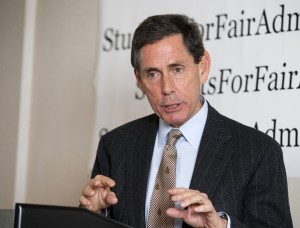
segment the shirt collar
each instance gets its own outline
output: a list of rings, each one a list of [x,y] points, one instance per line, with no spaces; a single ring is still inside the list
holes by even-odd
[[[208,110],[208,106],[207,102],[201,94],[199,98],[202,104],[203,104],[200,110],[189,120],[178,129],[182,132],[182,133],[184,137],[192,146],[196,151],[199,147],[203,132],[207,117]],[[165,145],[167,138],[167,136],[168,132],[173,128],[168,124],[161,118],[159,120],[158,138],[158,144],[161,145]]]

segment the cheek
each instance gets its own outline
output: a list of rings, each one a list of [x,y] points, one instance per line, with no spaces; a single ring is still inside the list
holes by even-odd
[[[193,93],[193,95],[198,92],[200,92],[200,81],[196,79],[192,80],[190,80],[186,82],[181,84],[181,91],[185,94],[191,96]]]
[[[153,89],[145,89],[145,93],[149,102],[152,107],[155,106],[159,105],[161,101],[162,97],[161,99],[160,93],[161,95],[160,91],[156,90],[152,88]]]
[[[144,93],[146,94],[148,98],[151,98],[151,100],[155,100],[160,98],[159,97],[161,93],[161,92],[158,86],[144,85],[143,90],[144,88]]]
[[[198,92],[196,91],[200,92],[201,82],[200,83],[200,79],[197,75],[196,77],[195,75],[194,80],[191,81],[189,87],[191,88],[189,89],[195,91]]]
[[[155,106],[159,107],[160,106],[161,98],[156,94],[147,94],[147,96],[148,100],[152,107]]]
[[[200,85],[195,84],[197,82],[193,81],[195,82],[190,82],[194,84],[192,84],[188,84],[183,87],[182,87],[180,95],[183,100],[189,104],[189,106],[192,105],[192,107],[195,102],[196,104],[198,100],[201,92],[200,89]]]

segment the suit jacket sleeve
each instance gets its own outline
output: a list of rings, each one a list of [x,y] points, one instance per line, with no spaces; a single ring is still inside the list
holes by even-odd
[[[242,223],[233,217],[232,220],[232,227],[247,227],[243,224],[246,224],[250,227],[293,227],[290,213],[287,188],[287,183],[282,151],[279,145],[266,137],[262,137],[262,142],[264,150],[264,154],[246,188],[244,194],[242,216]],[[249,161],[250,165],[251,161]]]

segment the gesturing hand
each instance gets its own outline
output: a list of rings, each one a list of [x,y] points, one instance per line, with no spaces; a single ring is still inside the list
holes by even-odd
[[[175,202],[180,202],[179,206],[186,209],[184,210],[176,208],[169,208],[166,214],[174,218],[181,218],[185,222],[191,226],[195,227],[216,228],[226,227],[227,221],[220,218],[212,204],[207,195],[198,191],[189,189],[181,188],[175,188],[168,191],[171,197],[171,200]]]
[[[118,200],[114,192],[113,192],[109,189],[115,186],[115,181],[114,181],[108,177],[101,175],[97,175],[96,177],[90,180],[89,181],[86,185],[82,191],[82,194],[79,201],[81,206],[90,210],[94,211],[98,211],[102,209],[104,209],[118,202]]]

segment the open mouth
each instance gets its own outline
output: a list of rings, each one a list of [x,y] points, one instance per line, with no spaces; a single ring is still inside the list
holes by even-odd
[[[170,108],[175,108],[179,106],[179,104],[174,104],[172,105],[168,105],[165,107]]]
[[[180,108],[180,104],[171,104],[169,105],[165,105],[161,107],[163,108],[165,112],[172,112],[176,111]]]

